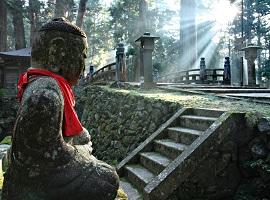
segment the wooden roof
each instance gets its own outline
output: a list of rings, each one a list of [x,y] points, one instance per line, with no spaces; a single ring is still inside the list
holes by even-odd
[[[29,57],[30,59],[31,55],[31,48],[23,48],[25,49],[21,49],[12,51],[4,52],[0,52],[0,57],[15,57],[19,58],[22,57],[26,58]]]

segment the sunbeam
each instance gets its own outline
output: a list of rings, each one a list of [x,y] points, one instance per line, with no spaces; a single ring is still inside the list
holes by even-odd
[[[235,3],[232,3],[228,0],[205,0],[205,2],[208,2],[207,8],[202,12],[200,16],[197,17],[197,23],[199,24],[204,22],[209,21],[214,23],[213,30],[216,31],[223,31],[228,30],[230,25],[236,16],[239,12],[239,8],[237,7]]]

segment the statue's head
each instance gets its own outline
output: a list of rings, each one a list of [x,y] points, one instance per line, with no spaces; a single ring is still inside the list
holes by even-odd
[[[78,27],[72,24],[67,20],[63,18],[57,18],[42,26],[37,37],[32,46],[32,67],[36,68],[40,68],[48,70],[62,76],[72,85],[76,84],[79,78],[85,67],[85,61],[87,54],[87,48],[88,48],[86,35],[84,31]]]

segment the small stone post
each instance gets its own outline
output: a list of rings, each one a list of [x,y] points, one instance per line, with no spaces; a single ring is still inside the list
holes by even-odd
[[[116,49],[116,81],[119,81],[124,82],[126,79],[126,71],[125,54],[125,50],[124,45],[123,43],[119,43]]]
[[[150,33],[145,33],[145,34],[136,40],[135,43],[140,47],[142,55],[140,56],[141,58],[141,62],[140,62],[142,66],[141,67],[143,73],[141,78],[141,82],[143,83],[142,87],[145,88],[152,88],[156,86],[156,83],[153,82],[153,72],[152,57],[152,53],[154,49],[154,43],[155,39],[159,39],[159,37],[150,36]],[[142,80],[143,78],[143,82]]]
[[[257,56],[258,49],[262,49],[261,47],[253,45],[254,44],[248,44],[248,46],[244,48],[243,48],[240,50],[245,52],[245,59],[247,59],[248,82],[248,86],[256,86],[256,77],[255,64],[254,62],[257,57]]]
[[[206,68],[205,59],[203,56],[200,60],[200,79],[201,83],[205,83],[204,82],[206,79]]]
[[[230,63],[230,59],[229,57],[225,57],[224,67],[223,80],[223,84],[231,84],[231,70]]]
[[[89,70],[90,75],[92,75],[94,72],[94,65],[90,65]]]

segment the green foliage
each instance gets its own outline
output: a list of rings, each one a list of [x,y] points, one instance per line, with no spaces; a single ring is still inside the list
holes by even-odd
[[[115,0],[109,8],[104,6],[104,2],[100,0],[88,1],[84,21],[83,28],[87,33],[89,45],[89,63],[96,65],[103,65],[112,61],[104,59],[108,57],[107,52],[113,54],[113,50],[119,42],[124,42],[125,46],[131,47],[127,50],[127,55],[136,55],[135,50],[137,47],[134,41],[146,31],[161,38],[156,41],[155,48],[153,55],[154,63],[160,63],[160,71],[166,71],[168,67],[173,69],[177,69],[179,65],[179,37],[178,26],[174,26],[176,30],[168,30],[168,26],[170,26],[174,23],[172,19],[180,13],[167,9],[165,0],[150,1],[144,0]],[[260,44],[268,49],[270,48],[269,28],[270,0],[244,0],[244,12],[243,25],[244,39],[251,38],[252,42]],[[34,9],[35,19],[35,27],[37,30],[40,26],[54,17],[55,7],[55,1],[51,0],[36,0],[26,1],[22,0],[24,6],[20,7],[16,6],[15,0],[5,0],[9,10],[16,10],[23,13],[24,19],[26,40],[29,41],[30,35],[30,11]],[[213,27],[214,23],[210,21],[198,24],[198,38],[199,44],[198,55],[200,56],[211,42],[212,34],[209,38],[209,30]],[[224,45],[228,43],[228,38],[224,38],[219,45],[211,47],[215,52],[207,61],[207,67],[216,67],[216,63],[220,62],[221,54],[221,48],[224,49]],[[73,23],[77,12],[79,0],[64,0],[68,13],[68,17]],[[241,13],[240,11],[228,32],[237,38],[241,38],[241,31],[242,27],[241,18]],[[8,18],[8,50],[14,49],[15,44],[15,40],[13,36],[14,29],[12,25],[12,16],[9,11]],[[268,73],[265,67],[262,71],[264,77],[268,77]],[[239,8],[241,11],[241,1],[233,1]],[[202,6],[204,1],[198,1],[198,8]],[[204,7],[204,11],[209,8]],[[32,3],[30,7],[29,1]],[[197,14],[200,15],[200,10]],[[176,1],[178,5],[179,1]]]
[[[12,139],[11,136],[6,136],[0,143],[1,144],[7,144],[11,145],[12,141],[10,140]]]
[[[270,164],[269,160],[265,160],[260,159],[253,161],[249,161],[244,164],[245,167],[249,167],[255,169],[261,169],[266,172],[270,174]]]
[[[100,0],[96,0],[98,1],[89,1],[87,2],[87,6],[83,27],[86,33],[88,38],[89,50],[88,56],[89,60],[90,63],[96,65],[105,64],[100,62],[104,61],[104,59],[105,53],[109,52],[113,47],[112,41],[110,33],[109,18],[109,14],[105,7],[103,5]]]
[[[0,89],[0,98],[4,96],[4,90],[2,89]]]
[[[153,68],[157,70],[158,71],[160,71],[162,66],[161,63],[154,63],[153,66]]]
[[[118,0],[120,1],[115,1],[111,7],[109,8],[110,16],[112,17],[110,21],[110,25],[113,32],[114,43],[116,44],[121,41],[125,41],[126,44],[132,44],[132,46],[134,46],[134,42],[136,38],[139,34],[138,33],[139,11],[139,0],[129,1],[131,0]]]
[[[263,64],[263,65],[258,71],[258,72],[261,76],[262,77],[267,78],[265,79],[270,80],[270,60],[266,60]]]
[[[123,41],[126,45],[131,47],[131,49],[136,49],[137,47],[134,42],[138,38],[146,31],[151,33],[151,35],[158,36],[161,38],[156,41],[155,48],[153,55],[153,63],[160,63],[159,69],[163,72],[169,66],[175,66],[179,54],[179,43],[177,37],[171,32],[167,30],[164,30],[164,28],[170,21],[173,16],[178,14],[175,12],[165,8],[161,6],[167,2],[163,0],[155,1],[157,2],[149,1],[137,0],[133,1],[127,0],[120,0],[115,2],[109,9],[111,17],[112,18],[110,22],[111,27],[115,44],[119,42],[119,41]],[[126,55],[134,55],[136,51],[132,52],[128,51]],[[147,5],[144,4],[147,2]]]
[[[255,43],[259,43],[258,38],[258,37],[262,40],[259,42],[263,42],[262,38],[266,38],[269,33],[269,30],[268,17],[265,17],[270,14],[270,1],[268,0],[244,0],[243,23],[243,29],[244,39],[246,40],[250,39],[251,41]],[[239,38],[241,37],[242,25],[242,23],[241,12],[240,12],[233,22],[231,30],[234,35]],[[241,2],[237,5],[239,6],[239,10],[241,11]],[[267,40],[264,41],[267,42]]]
[[[127,56],[133,55],[132,56],[136,55],[136,51],[135,48],[129,47],[126,53],[126,57]]]
[[[110,164],[116,167],[117,166],[119,162],[118,161],[114,159],[113,161],[112,159],[112,162]]]

